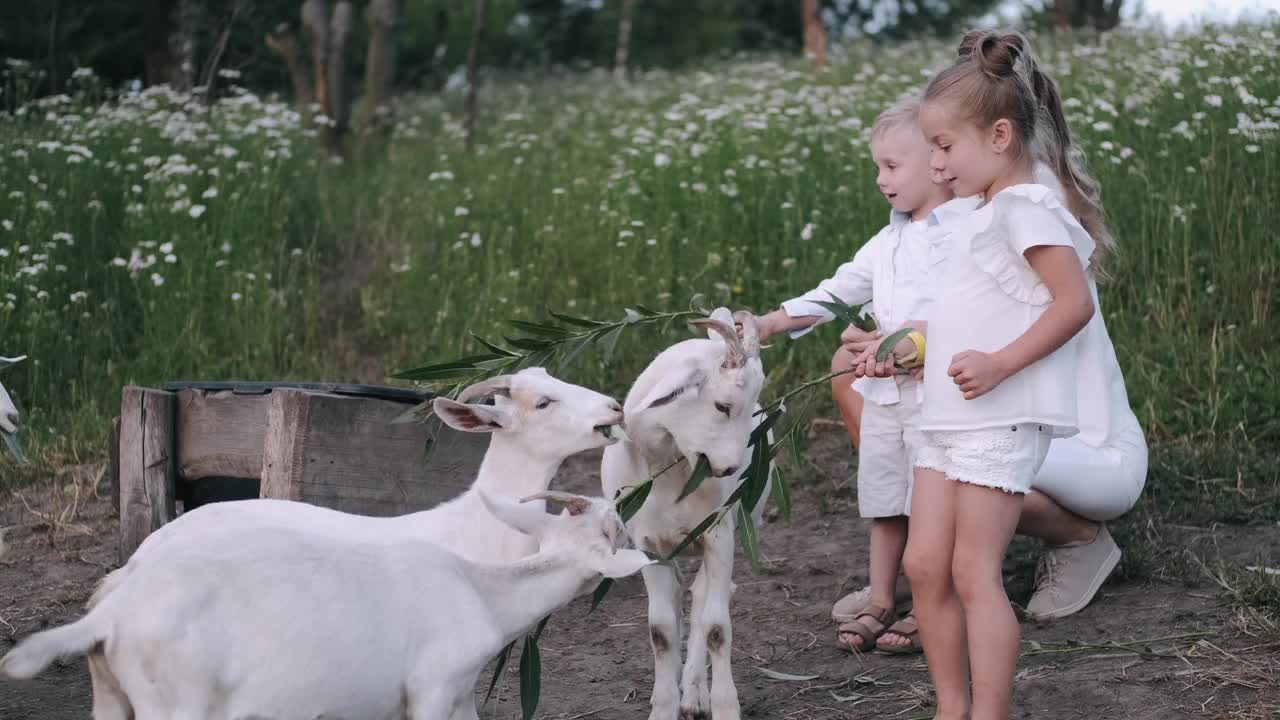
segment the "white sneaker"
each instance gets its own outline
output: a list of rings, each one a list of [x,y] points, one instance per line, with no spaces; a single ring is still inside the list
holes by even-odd
[[[1026,607],[1027,615],[1034,620],[1047,620],[1065,617],[1080,611],[1091,602],[1102,584],[1115,568],[1121,557],[1121,552],[1105,526],[1101,524],[1097,535],[1092,542],[1048,548],[1042,558],[1037,571],[1036,588]]]

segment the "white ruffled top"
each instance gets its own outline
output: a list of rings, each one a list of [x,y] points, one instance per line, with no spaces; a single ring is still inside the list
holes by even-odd
[[[949,235],[941,245],[947,252],[934,253],[931,274],[937,284],[929,325],[922,429],[936,431],[978,430],[1032,422],[1050,427],[1056,438],[1078,433],[1076,392],[1078,335],[1054,352],[1005,380],[989,394],[967,401],[948,373],[951,358],[966,350],[997,352],[1027,331],[1045,311],[1053,296],[1023,255],[1030,248],[1040,246],[1072,246],[1085,270],[1096,243],[1048,186],[1024,183],[1000,191],[986,204],[963,217],[947,220],[941,228]]]

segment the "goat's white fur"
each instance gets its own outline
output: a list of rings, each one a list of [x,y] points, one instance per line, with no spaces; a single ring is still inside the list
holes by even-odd
[[[629,491],[678,458],[686,459],[656,479],[646,501],[629,523],[630,534],[640,549],[666,555],[733,493],[750,461],[749,436],[760,419],[753,416],[765,377],[756,347],[735,362],[729,362],[735,349],[723,339],[723,328],[706,339],[689,339],[667,348],[655,358],[634,382],[624,403],[630,439],[604,449],[602,483],[606,497]],[[680,666],[682,585],[675,564],[652,565],[643,571],[649,605],[650,638],[656,663],[650,720],[713,717],[717,720],[739,720],[740,707],[730,667],[732,635],[730,616],[736,519],[732,511],[699,540],[703,563],[693,582],[687,658],[682,671]],[[701,454],[709,457],[711,475],[685,500],[677,500]],[[711,315],[732,330],[735,320],[723,307]],[[759,525],[764,500],[757,505],[751,521]],[[712,670],[710,688],[707,679],[708,653]]]
[[[199,557],[226,539],[226,526],[306,533],[373,544],[395,545],[408,541],[429,541],[474,562],[511,562],[538,551],[537,539],[514,529],[488,511],[480,493],[511,499],[530,496],[545,491],[561,463],[569,456],[615,442],[622,433],[605,435],[604,428],[615,428],[624,420],[621,408],[612,398],[554,378],[540,368],[529,368],[501,379],[493,405],[468,404],[437,397],[432,406],[444,422],[461,431],[491,433],[490,443],[472,487],[461,496],[429,510],[392,518],[360,516],[299,502],[265,499],[210,504],[200,507],[153,532],[139,547],[120,573],[151,566],[176,552]],[[129,703],[118,691],[120,684],[100,651],[88,654],[96,706],[120,707],[127,718]],[[119,577],[110,574],[90,603],[90,608],[111,595]],[[546,511],[543,499],[529,502],[531,510]],[[110,710],[102,711],[105,718],[115,718]]]
[[[81,621],[29,637],[0,661],[0,674],[15,678],[31,678],[58,657],[94,651],[90,662],[111,672],[94,674],[94,719],[236,720],[246,718],[326,717],[432,720],[477,718],[473,696],[477,676],[494,655],[533,624],[608,578],[629,576],[652,563],[642,552],[618,548],[627,537],[611,501],[580,498],[557,517],[541,508],[478,490],[476,495],[488,513],[533,538],[540,548],[533,556],[502,564],[477,564],[420,539],[378,542],[297,528],[230,522],[198,549],[182,542],[157,544],[147,564],[129,564],[107,576]]]
[[[11,435],[17,432],[20,415],[16,406],[4,386],[0,382],[0,432]],[[24,360],[26,356],[10,358],[0,356],[0,369],[10,366]]]

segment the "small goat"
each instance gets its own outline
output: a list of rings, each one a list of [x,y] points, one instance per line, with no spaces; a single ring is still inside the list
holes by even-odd
[[[97,650],[115,682],[111,686],[94,682],[94,719],[241,720],[248,718],[375,718],[415,720],[476,719],[473,686],[486,663],[530,626],[606,579],[629,576],[652,563],[643,552],[621,548],[627,536],[612,502],[561,493],[538,493],[526,504],[480,490],[475,494],[487,513],[532,538],[539,547],[537,554],[507,564],[474,564],[429,542],[411,539],[381,544],[294,528],[229,523],[198,552],[178,542],[157,545],[147,566],[128,565],[108,575],[90,602],[90,612],[77,622],[29,637],[0,661],[0,674],[15,678],[32,678],[56,658]],[[558,517],[539,507],[547,498],[566,505]]]
[[[463,431],[493,433],[473,486],[459,497],[428,510],[392,518],[361,516],[294,501],[263,499],[209,504],[187,513],[148,536],[122,571],[151,567],[176,553],[205,554],[222,539],[228,526],[280,532],[292,531],[375,544],[393,545],[413,540],[430,542],[474,562],[509,562],[538,551],[537,539],[519,531],[488,512],[481,493],[508,499],[532,496],[531,510],[545,511],[545,503],[538,494],[547,489],[560,464],[571,455],[619,441],[624,436],[622,409],[612,398],[559,380],[539,368],[529,368],[514,374],[495,377],[464,389],[456,401],[436,397],[432,409],[450,426]],[[88,653],[96,698],[119,684],[100,650]],[[471,402],[492,396],[493,406]],[[105,584],[101,596],[111,591]],[[116,717],[108,711],[102,717]]]
[[[19,411],[4,386],[0,382],[0,437],[16,456],[22,457],[16,439],[20,417]],[[13,357],[15,358],[0,357],[0,370],[24,360],[26,356]]]
[[[543,368],[529,368],[514,374],[495,377],[464,389],[456,401],[437,397],[433,402],[434,413],[453,428],[467,432],[493,433],[472,488],[455,499],[425,511],[389,518],[360,516],[299,502],[264,499],[217,503],[198,508],[155,532],[161,539],[181,523],[183,536],[195,543],[202,532],[217,532],[224,523],[255,518],[260,524],[333,533],[348,537],[358,534],[372,542],[395,542],[410,538],[434,542],[472,561],[487,562],[514,560],[537,551],[533,537],[515,531],[486,512],[478,491],[509,498],[526,497],[546,490],[563,460],[575,454],[607,445],[624,438],[622,409],[613,398],[553,378]],[[155,543],[147,542],[133,555],[141,563]],[[492,395],[494,405],[472,404]],[[546,509],[540,500],[535,506]]]
[[[753,418],[764,379],[754,318],[746,312],[733,315],[721,307],[708,319],[695,322],[708,330],[709,339],[691,339],[672,345],[657,356],[635,381],[624,403],[630,438],[605,449],[602,464],[602,484],[606,497],[629,491],[681,457],[687,460],[657,478],[645,503],[629,523],[630,534],[640,549],[667,555],[704,519],[726,501],[741,482],[740,473],[750,464],[749,438],[759,420]],[[739,720],[740,707],[732,676],[730,607],[736,516],[728,512],[714,528],[699,539],[703,563],[692,585],[692,607],[686,664],[680,669],[682,584],[674,564],[650,565],[643,575],[649,602],[649,630],[656,667],[650,720],[714,717],[718,720]],[[709,458],[710,476],[687,498],[678,500],[701,454]],[[752,521],[759,524],[763,502],[757,505]],[[708,651],[712,668],[710,690],[707,679]],[[741,339],[735,329],[735,319],[744,326]]]

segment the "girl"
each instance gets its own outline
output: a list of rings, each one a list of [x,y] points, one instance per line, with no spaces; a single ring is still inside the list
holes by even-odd
[[[939,720],[1008,720],[1020,631],[1002,584],[1001,561],[1018,521],[1024,498],[1053,438],[1076,434],[1076,336],[1095,312],[1085,274],[1096,247],[1110,245],[1093,184],[1071,161],[1070,138],[1055,83],[1041,72],[1022,35],[972,32],[961,42],[958,62],[933,78],[926,91],[920,122],[933,147],[933,166],[959,197],[981,195],[985,204],[963,219],[948,223],[947,254],[933,267],[938,292],[929,323],[924,404],[920,426],[926,438],[917,456],[912,506],[913,521],[904,564],[911,583],[924,646],[937,695]],[[1032,181],[1035,157],[1048,158],[1066,191],[1069,209],[1058,202],[1053,191]]]

